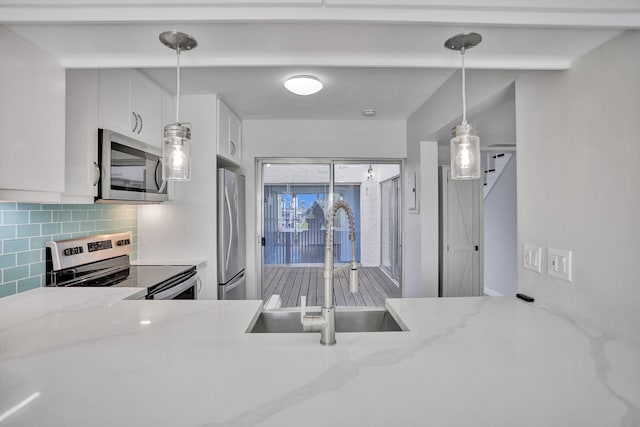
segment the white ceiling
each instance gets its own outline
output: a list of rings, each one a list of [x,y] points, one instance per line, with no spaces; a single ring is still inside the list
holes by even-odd
[[[183,93],[217,93],[244,119],[358,119],[365,108],[375,108],[379,113],[376,119],[406,119],[460,66],[460,54],[444,49],[443,44],[448,37],[461,32],[475,31],[483,34],[483,42],[464,56],[469,69],[561,70],[569,68],[573,60],[618,34],[625,28],[640,26],[640,3],[636,0],[593,0],[585,7],[578,0],[534,1],[475,0],[474,7],[465,6],[465,0],[407,0],[261,0],[226,2],[218,0],[190,0],[188,5],[169,0],[124,2],[119,0],[82,1],[0,0],[0,18],[9,28],[58,57],[63,67],[71,68],[139,68],[171,92],[175,91],[175,53],[157,41],[160,32],[173,28],[192,34],[200,43],[196,49],[181,55]],[[285,78],[295,74],[314,74],[325,83],[325,89],[316,95],[301,97],[287,93],[281,85]],[[596,14],[606,25],[591,23]],[[548,25],[539,25],[543,14]],[[173,21],[166,14],[174,11]],[[519,21],[528,25],[513,25]]]

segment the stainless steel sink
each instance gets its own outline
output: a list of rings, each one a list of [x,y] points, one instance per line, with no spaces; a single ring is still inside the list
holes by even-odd
[[[402,327],[398,324],[391,314],[386,309],[364,308],[338,308],[335,313],[336,317],[336,332],[380,332],[403,331]],[[261,313],[253,326],[249,328],[248,333],[304,333],[299,310],[291,308],[292,309],[282,309],[266,310]]]

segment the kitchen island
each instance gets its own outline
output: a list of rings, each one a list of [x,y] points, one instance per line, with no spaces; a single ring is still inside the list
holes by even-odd
[[[344,426],[640,426],[640,350],[637,345],[582,324],[545,307],[512,298],[389,299],[386,306],[410,331],[375,333],[336,333],[336,346],[320,346],[318,334],[249,334],[245,332],[260,312],[261,301],[162,301],[126,300],[137,296],[136,289],[99,289],[43,288],[0,299],[0,426]]]

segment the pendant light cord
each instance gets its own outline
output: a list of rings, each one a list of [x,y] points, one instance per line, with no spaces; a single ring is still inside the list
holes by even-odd
[[[177,79],[176,88],[177,86],[176,105],[176,123],[179,123],[179,113],[180,105],[179,107],[180,99],[180,48],[176,46],[177,58],[177,74],[176,72]]]
[[[467,124],[466,115],[466,82],[464,56],[465,52],[465,48],[463,46],[460,51],[461,52],[462,66],[462,95],[463,113],[463,117],[462,124]]]

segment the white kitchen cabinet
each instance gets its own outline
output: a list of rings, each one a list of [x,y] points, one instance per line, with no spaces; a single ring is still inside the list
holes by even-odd
[[[134,70],[108,69],[99,71],[99,104],[98,123],[99,127],[112,130],[154,146],[161,147],[162,123],[162,101],[163,91],[148,79]]]
[[[3,53],[3,58],[0,62],[0,90],[3,100],[0,104],[0,126],[3,134],[0,146],[0,200],[46,202],[58,202],[65,185],[64,167],[65,153],[65,70],[61,66],[57,58],[9,30],[0,25],[0,49]]]
[[[241,128],[242,124],[240,120],[221,99],[218,99],[218,130],[217,153],[218,157],[235,165],[239,166],[241,162],[242,145],[241,136]]]
[[[68,203],[93,203],[98,190],[97,183],[99,178],[98,159],[98,128],[109,129],[157,147],[161,147],[163,116],[163,106],[171,102],[171,97],[144,76],[133,70],[68,70],[66,84],[66,109],[65,190],[62,196],[62,201]]]
[[[98,161],[98,136],[99,74],[98,70],[67,70],[66,91],[66,139],[65,192],[62,196],[62,201],[68,203],[92,203],[97,195],[97,185],[99,177]]]

